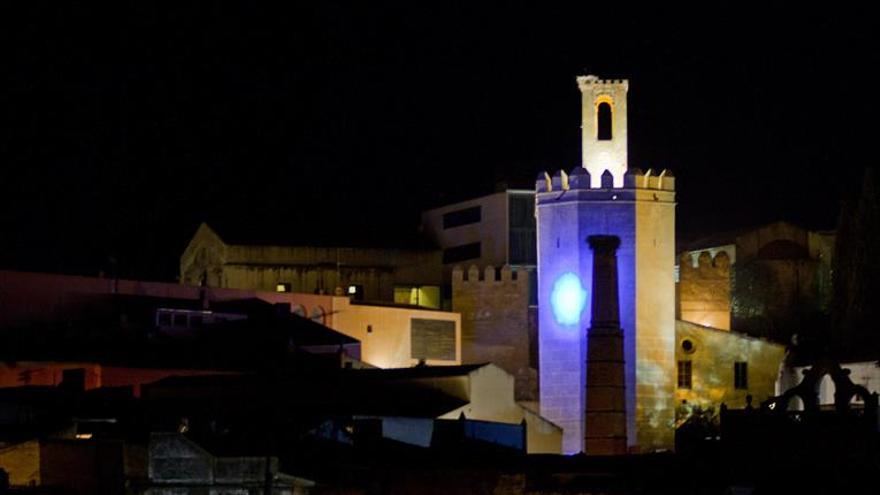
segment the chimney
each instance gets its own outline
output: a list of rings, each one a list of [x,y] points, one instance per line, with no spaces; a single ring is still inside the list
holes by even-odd
[[[617,236],[597,235],[588,237],[587,241],[593,251],[592,320],[587,336],[586,391],[585,418],[585,452],[590,455],[622,455],[627,453],[627,445],[623,332],[620,326],[616,251],[621,243]]]

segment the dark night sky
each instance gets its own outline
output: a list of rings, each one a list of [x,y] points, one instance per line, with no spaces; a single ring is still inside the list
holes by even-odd
[[[349,7],[336,2],[310,2],[282,12],[255,5],[156,6],[151,2],[3,2],[0,13],[0,267],[93,274],[115,255],[123,276],[173,280],[181,249],[202,219],[244,223],[254,229],[291,231],[305,242],[352,229],[356,236],[390,239],[416,227],[420,208],[493,191],[499,182],[527,186],[540,169],[570,168],[580,163],[579,94],[573,77],[581,73],[629,79],[630,166],[672,168],[678,177],[679,233],[711,232],[785,218],[815,228],[833,228],[841,196],[856,188],[863,168],[875,164],[879,94],[874,69],[879,63],[877,16],[839,3],[809,11],[734,3],[703,10],[638,12],[633,8],[592,10],[590,1],[576,9],[544,8],[519,2],[488,7],[449,3]]]

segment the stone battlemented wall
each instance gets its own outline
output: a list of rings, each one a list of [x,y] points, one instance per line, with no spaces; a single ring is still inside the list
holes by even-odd
[[[537,370],[530,366],[530,350],[534,343],[530,341],[528,304],[529,294],[529,273],[524,270],[514,270],[507,266],[496,268],[491,266],[481,269],[472,264],[466,271],[459,265],[454,268],[452,274],[452,291],[453,311],[461,313],[462,364],[492,362],[515,377],[515,394],[517,401],[537,402]]]
[[[695,267],[693,257],[690,253],[684,253],[680,259],[678,291],[680,312],[679,319],[686,321],[696,323],[700,325],[725,330],[730,330],[731,311],[731,294],[730,259],[726,252],[720,251],[713,258],[709,251],[703,251],[697,257],[697,262]]]

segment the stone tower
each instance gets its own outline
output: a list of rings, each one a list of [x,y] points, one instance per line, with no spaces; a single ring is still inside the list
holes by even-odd
[[[614,187],[622,187],[624,174],[627,168],[627,102],[628,80],[602,80],[595,76],[578,76],[577,82],[582,95],[582,165],[590,173],[593,187],[599,187],[602,173],[606,170],[612,172]]]
[[[645,452],[674,448],[674,350],[675,328],[674,235],[675,209],[674,176],[666,170],[659,173],[626,167],[626,81],[603,81],[593,76],[577,78],[583,95],[584,163],[568,172],[542,173],[536,182],[536,207],[538,247],[539,373],[541,414],[564,428],[564,452],[573,453],[584,450],[585,399],[587,342],[585,334],[591,320],[590,295],[593,270],[592,253],[585,240],[591,235],[611,235],[619,237],[618,266],[620,325],[624,331],[624,356],[628,446]],[[601,103],[611,101],[610,123]]]

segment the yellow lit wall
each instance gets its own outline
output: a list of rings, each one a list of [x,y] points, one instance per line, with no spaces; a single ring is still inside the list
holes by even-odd
[[[675,206],[674,179],[650,175],[640,179],[649,189],[636,189],[636,306],[637,341],[636,347],[636,443],[640,451],[672,450],[674,446],[674,376],[671,372],[675,366],[674,350],[675,328],[675,280],[674,276],[675,254]]]
[[[460,315],[456,313],[416,308],[407,308],[358,304],[351,304],[347,298],[333,297],[333,317],[331,327],[362,342],[362,360],[377,367],[388,368],[409,367],[419,362],[411,356],[411,322],[412,318],[452,321],[455,326],[456,360],[426,360],[429,365],[452,365],[461,363],[461,330]]]
[[[753,405],[757,406],[768,397],[775,395],[775,385],[785,353],[784,346],[735,332],[700,326],[689,322],[676,321],[676,361],[689,360],[692,364],[692,389],[676,388],[675,396],[678,407],[684,399],[690,405],[705,408],[712,406],[717,412],[722,402],[733,408],[744,408],[746,395],[753,395]],[[734,380],[734,366],[735,362],[746,362],[748,370],[748,388],[736,390]],[[693,352],[685,352],[681,343],[687,339],[693,343]]]
[[[730,330],[731,308],[730,258],[726,251],[718,251],[713,255],[711,251],[707,250],[698,253],[690,252],[683,253],[679,261],[679,280],[677,288],[678,293],[679,319],[705,326],[726,330]]]
[[[41,481],[40,476],[40,448],[39,441],[34,440],[0,448],[0,468],[3,468],[9,475],[10,484],[14,486],[26,486],[32,483],[39,486]]]
[[[472,371],[467,377],[456,377],[441,379],[431,379],[430,385],[440,389],[449,394],[469,401],[469,403],[442,416],[441,419],[457,419],[462,413],[469,419],[492,421],[511,424],[518,424],[525,420],[527,427],[527,453],[550,453],[559,454],[562,450],[562,429],[558,426],[516,403],[514,396],[514,377],[497,366],[490,364]]]

